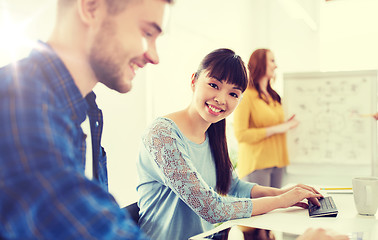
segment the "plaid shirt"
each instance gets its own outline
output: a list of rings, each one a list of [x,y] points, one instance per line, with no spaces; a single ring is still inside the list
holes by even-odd
[[[54,51],[46,44],[39,42],[38,47],[32,51],[29,57],[0,69],[0,239],[146,239],[125,211],[118,206],[115,200],[107,191],[106,160],[105,153],[100,145],[102,128],[102,115],[95,102],[95,95],[91,92],[84,100],[70,74]],[[84,176],[85,156],[85,136],[80,126],[88,114],[90,120],[94,161],[94,176],[97,180],[91,181]]]

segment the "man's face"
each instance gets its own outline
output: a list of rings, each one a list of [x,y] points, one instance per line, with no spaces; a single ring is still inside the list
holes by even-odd
[[[129,92],[132,86],[132,81],[138,68],[142,68],[148,63],[157,64],[159,60],[156,48],[156,40],[162,31],[163,19],[165,10],[168,5],[164,0],[144,0],[142,1],[135,1],[128,4],[125,10],[113,16],[109,14],[104,21],[100,29],[95,37],[92,48],[90,50],[90,63],[98,81],[110,88],[122,93]]]

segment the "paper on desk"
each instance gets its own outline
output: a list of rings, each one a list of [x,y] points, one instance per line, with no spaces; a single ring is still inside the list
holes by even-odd
[[[353,194],[353,190],[326,190],[328,191],[324,191],[324,193],[329,194]]]

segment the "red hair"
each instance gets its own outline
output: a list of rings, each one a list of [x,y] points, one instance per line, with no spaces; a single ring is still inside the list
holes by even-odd
[[[249,80],[248,85],[250,88],[254,88],[258,91],[260,99],[262,99],[266,102],[268,103],[268,100],[263,98],[262,97],[261,91],[259,83],[261,79],[262,78],[266,75],[267,65],[267,52],[271,52],[269,51],[271,50],[262,48],[254,51],[251,55],[248,64],[248,71],[249,73],[248,78]],[[277,92],[273,90],[270,83],[270,78],[267,86],[267,90],[270,95],[273,99],[275,101],[276,101],[281,104],[281,99]]]

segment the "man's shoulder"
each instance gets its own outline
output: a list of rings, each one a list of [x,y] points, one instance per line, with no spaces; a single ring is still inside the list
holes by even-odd
[[[62,123],[72,125],[70,118],[71,114],[64,104],[59,93],[54,88],[45,75],[43,71],[43,66],[27,58],[6,66],[0,69],[0,116],[6,117],[3,119],[13,119],[21,127],[25,129],[31,129],[36,125],[40,126],[41,122],[48,120],[50,124],[55,124]],[[9,126],[12,122],[7,122],[3,127]]]
[[[38,62],[30,58],[26,58],[13,63],[11,63],[1,68],[0,69],[0,92],[1,98],[5,101],[10,98],[17,99],[20,101],[25,101],[30,104],[35,103],[42,101],[50,103],[48,104],[53,104],[54,94],[54,87],[50,83],[43,71],[44,66]]]
[[[0,80],[1,78],[0,84],[5,87],[10,87],[13,85],[17,85],[18,87],[31,86],[31,84],[41,85],[44,81],[40,81],[43,76],[42,71],[43,65],[36,61],[33,61],[33,59],[28,57],[15,62],[10,63],[4,67],[0,68]]]

